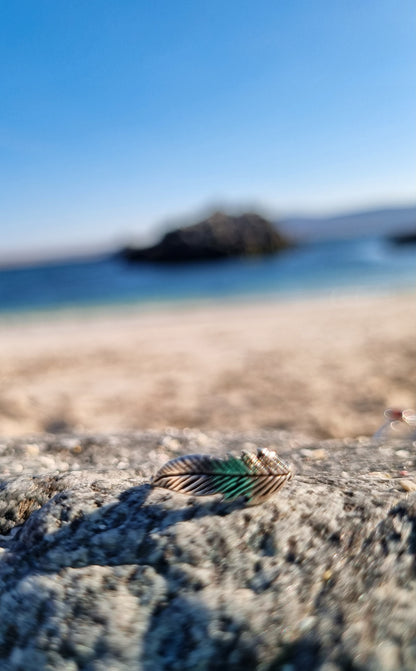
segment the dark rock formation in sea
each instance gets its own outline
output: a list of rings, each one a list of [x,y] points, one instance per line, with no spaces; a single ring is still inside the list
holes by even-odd
[[[410,244],[415,245],[416,243],[416,230],[412,231],[405,233],[397,234],[389,237],[391,242],[397,245],[406,245]]]
[[[144,248],[126,247],[121,252],[121,257],[129,261],[140,261],[165,262],[169,263],[219,259],[229,257],[273,254],[288,247],[290,243],[288,239],[277,231],[275,227],[268,221],[256,214],[248,213],[237,216],[233,216],[218,212],[208,218],[196,224],[176,229],[169,232],[154,246]]]
[[[307,438],[277,431],[263,431],[244,434],[203,433],[189,430],[98,436],[39,436],[0,441],[0,668],[5,671],[89,670],[146,671],[212,671],[216,669],[276,671],[408,670],[416,668],[416,510],[415,455],[411,441],[400,440],[378,443],[366,438],[315,442]],[[228,451],[255,450],[255,446],[274,448],[294,469],[294,478],[276,495],[255,508],[219,501],[217,497],[195,497],[150,487],[149,478],[170,458],[196,452],[223,455]]]

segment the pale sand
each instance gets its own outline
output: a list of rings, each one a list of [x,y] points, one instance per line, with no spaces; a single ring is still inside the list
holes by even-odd
[[[366,296],[286,301],[148,309],[139,308],[4,321],[0,325],[0,431],[2,435],[24,434],[59,427],[80,431],[114,431],[138,428],[195,427],[233,431],[266,428],[293,429],[319,437],[369,435],[382,423],[384,409],[389,406],[415,407],[416,401],[416,306],[414,294],[402,294],[395,297]]]

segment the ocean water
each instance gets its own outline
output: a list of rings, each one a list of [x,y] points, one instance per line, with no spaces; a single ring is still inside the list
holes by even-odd
[[[336,292],[364,292],[372,291],[391,292],[416,288],[416,245],[396,246],[381,238],[314,243],[298,247],[271,257],[226,260],[183,265],[129,264],[115,257],[53,262],[31,266],[0,269],[0,314],[45,310],[49,311],[109,305],[167,303],[204,300],[219,300],[247,297],[303,297],[332,294]]]

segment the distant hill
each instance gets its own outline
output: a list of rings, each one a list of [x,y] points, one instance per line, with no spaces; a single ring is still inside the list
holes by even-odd
[[[377,209],[323,217],[294,216],[279,220],[279,229],[288,235],[299,240],[318,240],[340,238],[362,237],[370,235],[390,235],[410,233],[416,231],[416,206]]]

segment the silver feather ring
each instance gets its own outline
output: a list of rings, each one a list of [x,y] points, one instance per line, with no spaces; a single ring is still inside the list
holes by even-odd
[[[152,486],[163,487],[177,492],[199,496],[204,496],[216,494],[222,494],[224,500],[230,501],[244,496],[247,505],[256,505],[265,501],[293,477],[290,468],[274,451],[266,448],[258,448],[256,455],[243,450],[240,457],[229,455],[224,458],[195,454],[179,457],[169,461],[159,470],[152,480]]]

